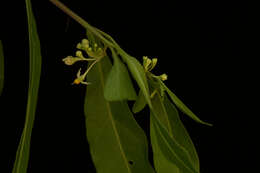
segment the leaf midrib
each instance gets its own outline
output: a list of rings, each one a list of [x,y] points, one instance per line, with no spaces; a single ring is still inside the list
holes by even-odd
[[[161,133],[159,129],[158,131],[161,135],[163,140],[168,147],[170,151],[171,151],[174,156],[175,154],[176,159],[180,162],[181,162],[183,166],[187,169],[192,172],[197,173],[197,172],[192,170],[190,167],[185,164],[183,160],[178,157],[177,153],[174,152],[176,151],[173,151],[170,145],[167,141],[167,139],[165,139],[165,138],[162,133],[162,131]],[[158,127],[157,128],[158,130]]]
[[[162,108],[164,113],[164,115],[166,119],[169,132],[170,135],[173,139],[173,133],[169,118],[167,115],[168,115],[167,111],[166,110],[162,100],[159,93],[158,92],[157,90],[156,93],[157,94]]]
[[[112,115],[111,109],[108,101],[106,101],[106,106],[108,110],[108,114],[111,121],[114,133],[118,142],[119,147],[120,151],[120,152],[125,163],[126,167],[129,173],[130,171],[131,173],[131,170],[128,164],[127,158],[126,157],[124,153],[124,152],[120,139],[119,135],[117,131],[117,127],[116,126],[113,118]],[[104,89],[104,85],[105,85],[104,81],[103,70],[102,72],[101,62],[97,63],[97,64],[99,71],[101,77],[100,78],[102,86],[103,91]]]

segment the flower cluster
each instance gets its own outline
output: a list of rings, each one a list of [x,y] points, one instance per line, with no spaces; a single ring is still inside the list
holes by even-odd
[[[87,39],[83,39],[80,44],[79,42],[77,45],[77,48],[81,50],[77,50],[75,56],[68,56],[62,60],[66,65],[72,65],[77,62],[80,61],[92,61],[92,63],[86,71],[81,76],[81,70],[80,68],[77,74],[77,78],[74,80],[73,84],[83,84],[87,85],[91,83],[83,81],[85,80],[87,74],[94,65],[102,58],[106,55],[105,49],[100,48],[96,43],[95,43],[93,47],[91,47],[88,40]],[[85,51],[89,58],[84,57],[82,51]]]
[[[77,48],[85,51],[88,55],[90,57],[97,59],[99,59],[105,56],[105,52],[102,48],[98,47],[98,46],[95,42],[94,47],[90,47],[89,42],[87,39],[83,39],[82,42],[77,44]]]
[[[146,72],[150,72],[156,65],[158,60],[157,58],[150,59],[146,56],[143,56],[143,66]],[[167,80],[168,76],[165,74],[161,74],[163,75],[157,76],[153,75],[153,76],[158,78],[158,77],[163,81]]]

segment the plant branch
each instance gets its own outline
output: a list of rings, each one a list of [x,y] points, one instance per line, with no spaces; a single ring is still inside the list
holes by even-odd
[[[50,0],[50,2],[51,2],[65,13],[68,15],[80,24],[85,28],[87,29],[99,38],[106,44],[110,47],[113,48],[115,48],[121,56],[126,57],[132,57],[124,51],[116,42],[111,36],[104,32],[99,29],[92,26],[82,18],[75,13],[58,0]]]
[[[52,3],[60,9],[65,13],[76,21],[85,28],[87,29],[102,40],[105,43],[109,46],[114,47],[115,47],[115,45],[106,39],[98,32],[97,32],[95,28],[93,27],[87,22],[82,18],[75,13],[67,7],[64,4],[57,0],[50,0],[51,4]]]

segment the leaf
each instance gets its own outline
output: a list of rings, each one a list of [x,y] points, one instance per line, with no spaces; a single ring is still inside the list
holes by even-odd
[[[191,165],[188,153],[184,148],[177,143],[174,139],[170,137],[169,133],[165,127],[164,128],[163,124],[158,118],[157,112],[155,111],[153,106],[151,100],[149,92],[147,80],[143,68],[139,62],[134,58],[130,56],[123,55],[124,60],[127,64],[130,71],[132,75],[137,82],[144,95],[145,98],[150,108],[151,112],[152,127],[150,128],[154,128],[155,134],[156,134],[156,138],[163,154],[166,159],[175,164],[181,169],[188,173],[198,173],[198,172],[194,170],[193,166]]]
[[[16,156],[16,158],[12,172],[13,173],[26,173],[27,171],[29,156],[31,135],[34,121],[37,101],[38,91],[40,81],[41,65],[41,64],[40,42],[38,37],[36,25],[31,6],[31,2],[28,0],[26,0],[26,6],[28,21],[29,42],[30,52],[30,68],[28,98],[27,107],[24,127],[17,151]]]
[[[131,73],[133,77],[136,81],[142,92],[143,92],[144,96],[145,97],[148,104],[151,105],[151,103],[149,91],[146,75],[144,71],[143,67],[135,58],[130,56],[126,54],[121,54],[121,55],[123,59],[126,63],[128,67],[128,68]]]
[[[184,106],[184,103],[171,91],[170,90],[163,82],[159,80],[161,85],[163,86],[170,97],[177,107],[184,113],[194,120],[202,124],[209,125],[207,126],[212,126],[212,124],[205,122],[199,119],[185,104]]]
[[[198,172],[199,172],[200,167],[199,164],[199,158],[194,145],[185,127],[181,121],[179,117],[179,116],[178,112],[176,108],[170,101],[166,96],[164,99],[164,105],[166,110],[169,117],[169,120],[172,125],[172,130],[174,138],[178,141],[178,143],[182,146],[188,151],[193,165]]]
[[[113,49],[111,49],[114,62],[113,66],[110,71],[106,80],[104,92],[105,98],[110,101],[127,100],[135,100],[136,98],[137,97],[127,69],[123,63],[121,61]]]
[[[104,90],[105,80],[111,68],[111,64],[109,61],[108,57],[105,57],[92,68],[87,77],[92,84],[87,86],[87,90],[85,100],[85,111],[87,134],[90,150],[94,164],[98,173],[141,173],[146,172],[150,173],[154,172],[148,160],[148,148],[145,134],[140,127],[139,127],[125,101],[120,101],[108,102],[104,97]]]
[[[146,105],[146,100],[142,91],[140,90],[139,89],[139,93],[135,102],[132,109],[133,112],[136,113],[140,112]]]
[[[181,172],[186,173],[198,173],[200,172],[196,171],[191,163],[189,154],[186,149],[179,144],[176,140],[168,135],[168,133],[165,133],[165,129],[159,124],[154,115],[151,115],[151,135],[152,141],[156,141],[155,146],[152,147],[159,146],[159,149],[155,147],[155,151],[157,151],[157,155],[155,156],[158,156],[158,152],[160,154],[159,159],[162,158],[169,161],[170,163],[164,163],[165,165],[170,167],[164,167],[163,170],[172,171],[168,169],[174,169],[174,167],[168,165],[172,162],[172,164],[177,166]],[[150,113],[153,114],[153,112]]]
[[[169,133],[172,138],[187,151],[191,162],[196,171],[199,172],[199,159],[194,146],[189,136],[189,135],[184,126],[179,118],[179,116],[177,110],[173,104],[171,103],[167,97],[164,97],[164,99],[162,99],[158,91],[152,100],[152,101],[154,109],[157,113],[158,117],[167,129]],[[157,168],[157,172],[166,172],[166,170],[169,170],[174,169],[171,163],[164,161],[164,157],[156,141],[154,129],[151,129],[151,136],[154,153],[158,153],[154,156],[155,167]]]
[[[2,42],[0,39],[0,94],[1,96],[4,84],[4,55]]]
[[[157,139],[155,129],[153,124],[151,120],[150,122],[150,131],[151,141],[153,152],[153,154],[154,166],[157,173],[180,173],[180,171],[178,167],[173,163],[168,160],[164,155],[160,148],[161,147],[157,141]]]

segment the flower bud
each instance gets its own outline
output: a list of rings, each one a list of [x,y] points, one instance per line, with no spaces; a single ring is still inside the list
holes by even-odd
[[[67,56],[67,57],[61,60],[67,65],[73,65],[77,60],[77,59],[71,56]]]
[[[150,72],[156,65],[158,60],[157,58],[153,58],[152,61],[151,65],[149,69]]]
[[[81,58],[82,57],[83,57],[82,51],[76,51],[76,56]]]
[[[89,41],[86,39],[82,39],[82,42],[80,42],[84,45],[89,45]]]
[[[144,66],[145,70],[149,71],[149,67],[152,62],[152,60],[151,59],[147,58],[144,63]]]
[[[82,49],[82,44],[80,43],[78,43],[76,47],[78,49]]]
[[[162,74],[161,76],[160,74],[160,79],[163,81],[167,80],[168,76],[166,74]]]

